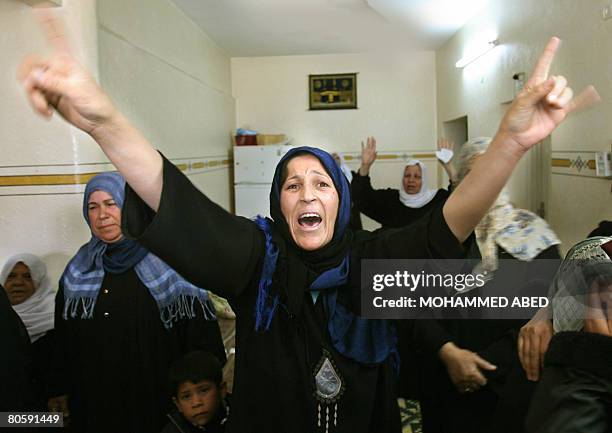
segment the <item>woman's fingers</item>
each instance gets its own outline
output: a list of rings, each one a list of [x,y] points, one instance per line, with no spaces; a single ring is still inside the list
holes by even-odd
[[[551,106],[552,106],[558,109],[566,109],[568,106],[573,97],[573,91],[570,87],[566,87],[563,91],[553,102],[549,102]]]
[[[537,333],[533,332],[527,337],[524,349],[525,363],[525,368],[528,379],[532,381],[537,381],[539,377],[539,369],[540,365],[539,354],[539,337]]]
[[[476,384],[481,387],[486,385],[487,384],[487,380],[485,377],[478,368],[475,368],[471,373],[469,379],[470,379],[470,383],[472,383]]]
[[[547,80],[551,66],[557,51],[560,45],[561,41],[558,37],[552,37],[549,41],[537,62],[531,76],[527,82],[527,86],[532,87],[532,88]]]
[[[34,86],[43,91],[47,96],[54,95],[61,95],[66,93],[67,81],[64,76],[53,69],[35,69],[31,75]]]
[[[44,69],[48,66],[44,59],[37,55],[29,55],[25,57],[17,71],[17,79],[22,82],[26,80],[26,79],[34,69],[39,68]]]
[[[548,94],[546,98],[548,103],[552,104],[556,103],[558,99],[567,87],[567,79],[563,76],[554,76],[550,78],[552,78],[554,82],[554,86],[552,90]]]
[[[489,371],[497,370],[497,366],[496,366],[478,355],[478,354],[474,353],[475,359],[475,361],[479,368],[482,368]]]
[[[481,357],[476,353],[472,353],[475,366],[471,374],[471,380],[475,383],[481,386],[486,386],[487,380],[481,370],[482,369],[489,371],[497,370],[497,367],[491,363]]]
[[[64,23],[56,15],[51,13],[47,8],[37,8],[35,11],[35,15],[38,19],[44,32],[46,39],[56,54],[62,54],[66,55],[71,53],[71,49],[69,41],[68,41],[66,29]]]
[[[539,368],[536,372],[536,379],[534,380],[539,380],[539,375],[540,371],[544,366],[544,358],[546,353],[548,349],[549,344],[552,337],[552,329],[551,332],[547,332],[546,334],[541,334],[539,341]],[[547,326],[549,323],[547,321]]]
[[[29,77],[24,80],[24,88],[27,95],[30,103],[32,107],[36,112],[45,117],[49,118],[52,114],[52,110],[46,98],[40,89],[36,87],[32,78]]]
[[[579,94],[570,101],[567,106],[566,109],[568,113],[576,113],[587,109],[601,101],[601,97],[593,85],[589,85]]]
[[[555,85],[554,79],[552,77],[538,84],[534,87],[526,85],[524,90],[521,95],[522,99],[525,101],[528,106],[534,106],[537,104],[551,92]]]
[[[525,335],[522,329],[518,339],[518,351],[519,359],[528,379],[531,380],[531,372],[529,354],[529,336]]]

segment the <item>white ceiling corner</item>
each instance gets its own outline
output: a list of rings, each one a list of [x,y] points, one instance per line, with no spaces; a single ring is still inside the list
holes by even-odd
[[[414,48],[424,50],[437,49],[486,4],[487,0],[256,0],[173,0],[195,23],[232,57],[351,53],[377,51],[384,47],[388,49]]]

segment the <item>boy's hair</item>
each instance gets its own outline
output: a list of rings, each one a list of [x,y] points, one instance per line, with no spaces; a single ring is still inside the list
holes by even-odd
[[[223,380],[222,373],[222,365],[214,355],[209,352],[203,351],[194,351],[188,353],[173,363],[169,370],[169,388],[172,394],[176,396],[179,386],[186,382],[197,383],[206,380],[214,382],[217,386],[221,385]]]

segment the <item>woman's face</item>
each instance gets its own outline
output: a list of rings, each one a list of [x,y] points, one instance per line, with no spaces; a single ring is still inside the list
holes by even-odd
[[[22,303],[31,297],[35,291],[35,285],[30,273],[28,266],[21,262],[18,262],[8,275],[4,285],[9,301],[13,305],[17,305]]]
[[[299,247],[305,250],[316,250],[330,242],[333,236],[335,223],[339,206],[339,197],[331,178],[319,160],[314,155],[301,155],[290,160],[286,167],[287,177],[282,186],[280,196],[281,211],[287,222],[293,240]]]
[[[410,165],[405,168],[403,180],[403,186],[406,193],[411,194],[416,194],[420,192],[422,185],[422,173],[421,169],[419,165]]]
[[[88,215],[91,229],[94,236],[106,243],[113,243],[119,241],[123,236],[121,230],[121,210],[111,195],[104,191],[95,191],[89,195],[88,204]]]

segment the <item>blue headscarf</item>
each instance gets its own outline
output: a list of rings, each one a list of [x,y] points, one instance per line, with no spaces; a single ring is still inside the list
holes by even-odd
[[[369,320],[358,316],[340,301],[343,291],[349,290],[348,283],[350,263],[350,249],[352,234],[347,228],[350,217],[350,188],[346,178],[330,154],[320,149],[309,147],[299,147],[291,150],[282,158],[276,168],[270,194],[270,211],[273,221],[260,217],[255,218],[257,225],[264,232],[266,240],[266,254],[263,265],[256,304],[255,319],[255,330],[264,331],[269,328],[280,301],[280,290],[275,285],[275,275],[279,262],[279,255],[287,262],[283,271],[288,274],[285,280],[278,283],[287,285],[288,301],[291,305],[292,290],[295,298],[303,299],[303,287],[295,287],[305,283],[307,290],[321,295],[328,318],[328,329],[332,345],[341,354],[362,363],[379,363],[385,361],[392,354],[397,366],[396,331],[390,322],[382,320]],[[287,164],[293,158],[303,154],[315,156],[322,164],[333,182],[339,197],[339,206],[332,239],[328,244],[315,251],[305,251],[299,248],[293,240],[287,223],[281,211],[280,202],[281,191]]]
[[[125,238],[109,245],[92,234],[90,241],[82,246],[68,264],[61,279],[64,287],[65,305],[63,315],[65,320],[69,316],[75,319],[80,306],[81,310],[80,319],[88,319],[92,317],[99,291],[106,273],[119,274],[133,268],[141,281],[148,289],[158,306],[161,319],[166,328],[170,328],[175,320],[195,317],[196,300],[200,305],[207,319],[215,319],[214,310],[206,291],[189,283],[163,261],[136,242]],[[91,194],[96,191],[104,191],[111,195],[117,206],[122,207],[125,199],[125,180],[118,172],[98,174],[88,182],[84,194],[83,215],[90,228],[88,201]]]

